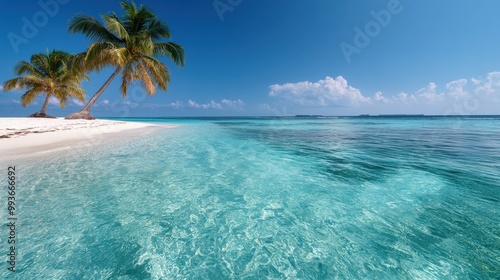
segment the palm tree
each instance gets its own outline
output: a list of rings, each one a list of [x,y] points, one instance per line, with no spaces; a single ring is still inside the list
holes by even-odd
[[[93,42],[84,53],[77,55],[76,66],[84,71],[100,71],[103,67],[110,66],[116,67],[114,72],[89,101],[83,109],[66,117],[68,119],[94,119],[90,112],[93,105],[116,76],[120,74],[122,79],[120,89],[123,98],[127,93],[127,86],[137,80],[141,81],[143,87],[150,96],[156,92],[156,87],[166,91],[170,76],[168,67],[156,58],[160,56],[169,56],[175,64],[182,67],[184,63],[184,51],[181,45],[171,42],[160,42],[161,39],[170,39],[171,35],[166,24],[159,20],[155,15],[142,5],[138,8],[134,3],[120,2],[124,15],[120,18],[114,13],[101,16],[103,24],[93,17],[84,15],[77,15],[71,19],[69,29],[71,33],[81,32]]]
[[[14,71],[18,77],[11,79],[3,83],[4,91],[8,91],[23,88],[28,90],[21,96],[21,104],[25,107],[34,101],[38,95],[46,94],[45,101],[40,111],[29,116],[30,117],[50,117],[46,113],[50,98],[54,97],[58,99],[63,108],[71,96],[85,102],[85,92],[80,84],[82,79],[88,79],[88,77],[82,73],[74,73],[70,68],[72,57],[69,53],[57,50],[53,50],[52,52],[35,54],[31,56],[30,62],[24,61],[19,62],[15,67]]]

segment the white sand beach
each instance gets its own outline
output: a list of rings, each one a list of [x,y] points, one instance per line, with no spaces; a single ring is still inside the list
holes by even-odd
[[[129,122],[109,120],[67,120],[60,118],[0,118],[0,160],[4,160],[9,158],[27,155],[41,154],[63,150],[74,151],[75,149],[82,150],[93,146],[138,136],[149,133],[156,130],[168,128],[173,126],[159,125],[147,123]]]

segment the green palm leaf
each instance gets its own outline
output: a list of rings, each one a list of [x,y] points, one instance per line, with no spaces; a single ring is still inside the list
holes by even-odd
[[[39,114],[44,116],[48,105],[48,100],[52,95],[59,99],[61,106],[64,106],[69,98],[74,97],[84,101],[85,92],[80,85],[81,79],[88,79],[88,77],[82,72],[72,70],[73,61],[77,59],[68,53],[62,51],[54,50],[46,54],[42,53],[35,54],[31,56],[30,62],[22,61],[15,66],[15,73],[20,76],[6,81],[3,85],[5,91],[26,88],[27,90],[21,97],[21,105],[26,106],[33,102],[38,95],[46,95],[46,100]]]
[[[95,70],[99,71],[103,68],[109,66],[117,67],[113,74],[89,101],[81,111],[71,115],[66,118],[93,118],[90,114],[90,110],[100,96],[115,77],[121,74],[121,82],[120,89],[122,96],[126,96],[128,86],[136,81],[140,81],[144,89],[151,95],[155,93],[157,88],[167,91],[167,85],[170,81],[170,76],[167,65],[157,60],[161,57],[169,57],[177,66],[183,66],[185,57],[183,47],[173,42],[162,42],[163,39],[169,39],[171,35],[168,26],[157,18],[157,16],[142,5],[138,7],[134,2],[120,2],[123,12],[121,18],[114,13],[101,16],[103,24],[99,23],[95,18],[83,15],[77,15],[70,22],[69,31],[82,33],[93,41],[84,54],[77,54],[72,64],[83,72]]]
[[[164,55],[168,55],[176,65],[180,66],[180,67],[184,66],[185,55],[182,46],[172,42],[167,42],[169,43],[155,43],[155,47],[153,52],[155,56]]]
[[[74,33],[82,33],[90,39],[95,42],[106,41],[114,43],[119,43],[122,41],[109,31],[93,17],[84,15],[78,15],[70,19],[69,32]]]

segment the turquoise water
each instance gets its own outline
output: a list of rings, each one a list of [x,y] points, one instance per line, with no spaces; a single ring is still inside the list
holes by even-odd
[[[341,118],[319,119],[128,119],[134,121],[164,122],[177,127],[137,138],[95,148],[91,151],[57,154],[17,162],[19,214],[17,279],[410,279],[495,279],[500,275],[500,118]],[[11,276],[4,262],[0,278]],[[5,249],[7,231],[2,229],[0,239]],[[2,221],[6,221],[6,211],[2,210]],[[1,199],[5,200],[3,187]]]

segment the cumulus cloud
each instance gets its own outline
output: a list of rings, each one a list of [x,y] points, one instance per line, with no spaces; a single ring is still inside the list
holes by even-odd
[[[348,105],[352,105],[356,106],[370,101],[370,99],[362,95],[359,89],[350,86],[342,76],[338,76],[336,79],[327,76],[324,80],[320,80],[316,82],[312,82],[306,81],[302,82],[270,85],[270,89],[269,96],[285,99],[299,105],[308,106],[335,106],[339,105],[343,106]]]
[[[176,100],[178,101],[173,102],[169,104],[169,107],[176,109],[183,109],[184,107],[184,105],[182,101]]]
[[[103,99],[101,103],[104,105],[106,105],[110,104],[110,101],[106,99],[104,99],[104,101]]]
[[[444,98],[444,93],[440,93],[436,92],[437,86],[434,82],[430,82],[426,87],[422,88],[416,92],[417,99],[418,98],[422,99],[430,103],[435,103],[443,100]]]
[[[17,86],[12,89],[8,91],[10,92],[15,93],[23,93],[26,91],[22,89],[24,88],[20,86]],[[1,83],[0,86],[0,91],[4,91],[4,87]]]
[[[466,96],[468,94],[467,93],[464,89],[464,88],[467,84],[467,80],[465,79],[458,79],[460,80],[453,81],[447,84],[446,85],[446,89],[448,90],[448,94],[456,98],[462,98]]]
[[[221,104],[226,106],[230,108],[232,108],[238,110],[243,110],[243,108],[245,105],[243,101],[239,99],[235,100],[222,99]]]
[[[49,98],[49,104],[52,105],[60,107],[60,101],[54,96],[53,96]],[[69,102],[71,102],[68,104],[73,105],[80,106],[84,106],[86,103],[76,99],[71,98]],[[43,101],[45,101],[44,99]]]
[[[417,100],[415,96],[412,93],[411,95],[407,93],[403,92],[400,92],[399,94],[393,97],[394,100],[400,103],[406,104],[409,102],[413,102]]]
[[[408,94],[404,92],[400,92],[399,94],[389,97],[385,97],[382,93],[383,92],[379,91],[375,93],[371,99],[374,104],[380,103],[378,104],[408,104],[408,102],[413,102],[417,101],[417,97],[416,96],[412,94]],[[423,98],[425,98],[424,95]]]
[[[75,105],[80,106],[84,106],[86,103],[80,100],[76,99],[72,99],[71,102]]]
[[[10,90],[9,92],[13,92],[17,93],[16,92],[18,93],[23,92],[23,88],[18,86],[19,87],[16,87]],[[4,87],[1,83],[0,86],[0,91],[4,91]]]
[[[375,102],[384,103],[393,103],[393,100],[392,100],[388,98],[384,97],[381,91],[379,91],[374,94],[373,99]]]
[[[139,104],[135,102],[131,102],[131,101],[126,100],[120,103],[119,104],[123,106],[131,107],[132,108],[136,108]]]
[[[265,103],[262,103],[258,105],[259,110],[264,111],[272,111],[271,106],[269,104]]]
[[[348,108],[335,110],[334,112],[351,112],[384,114],[389,113],[414,113],[437,114],[476,114],[484,112],[495,112],[496,108],[500,102],[500,72],[492,72],[487,74],[485,78],[458,79],[444,84],[444,86],[438,86],[435,82],[430,82],[425,86],[412,93],[402,91],[397,94],[384,95],[380,90],[374,93],[362,94],[358,89],[351,85],[341,76],[334,79],[330,77],[314,82],[306,81],[302,82],[271,85],[269,95],[272,99],[281,100],[286,105],[300,105],[294,108],[325,107],[325,109],[318,108],[317,111],[332,113],[328,106],[336,106]],[[260,110],[268,108],[264,105],[258,105]]]
[[[49,98],[49,104],[54,105],[55,105],[59,106],[60,104],[59,100],[55,97],[53,96]]]
[[[0,99],[0,104],[10,105],[13,104],[21,104],[21,102],[19,100],[15,99]]]
[[[213,100],[212,100],[208,103],[204,104],[200,104],[190,99],[188,101],[188,106],[192,108],[212,109],[217,109],[222,110],[222,108],[221,104],[216,102]]]
[[[500,72],[491,72],[487,74],[486,79],[482,80],[475,80],[478,86],[475,91],[478,93],[493,93],[497,92],[500,88]]]
[[[187,107],[199,109],[207,109],[226,110],[226,109],[242,111],[245,105],[243,101],[239,99],[235,100],[222,99],[219,103],[213,100],[207,103],[201,103],[201,104],[190,99],[189,99],[187,103]]]

